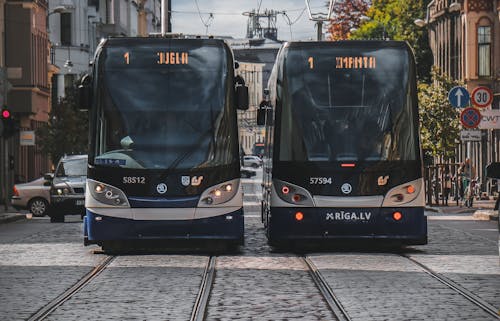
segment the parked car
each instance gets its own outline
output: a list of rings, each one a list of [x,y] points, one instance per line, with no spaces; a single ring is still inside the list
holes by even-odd
[[[261,166],[262,166],[262,160],[257,156],[250,155],[248,156],[243,156],[243,166],[246,167],[250,167],[257,168]]]
[[[87,172],[87,155],[73,155],[62,157],[58,163],[52,181],[50,190],[51,208],[49,215],[52,222],[64,222],[64,216],[71,214],[79,214],[83,217],[85,213],[85,188]]]
[[[254,176],[256,176],[256,172],[253,170],[245,169],[241,169],[240,171],[242,179],[243,178],[250,178]]]
[[[51,182],[42,177],[29,182],[20,184],[15,184],[13,188],[13,195],[11,198],[11,203],[14,208],[18,210],[25,209],[29,210],[34,216],[45,216],[48,212],[50,201],[50,190]]]

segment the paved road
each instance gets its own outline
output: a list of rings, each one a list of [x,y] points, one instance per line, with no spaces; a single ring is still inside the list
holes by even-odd
[[[319,269],[353,320],[491,320],[495,319],[431,276],[408,257],[447,277],[489,304],[500,310],[500,270],[497,244],[498,238],[496,222],[480,221],[429,220],[429,245],[409,247],[400,252],[377,249],[310,249],[305,253]],[[274,252],[266,243],[258,209],[260,182],[256,178],[244,180],[246,208],[246,243],[239,253],[220,255],[217,260],[215,279],[206,316],[206,320],[332,320],[333,316],[311,279],[298,253],[289,252]],[[202,253],[165,253],[149,255],[120,255],[95,279],[50,315],[48,320],[188,320],[208,257]],[[50,223],[46,217],[0,225],[0,320],[24,320],[75,283],[103,259],[104,255],[93,253],[97,246],[83,247],[81,241],[81,222],[78,216],[73,216],[65,223]]]

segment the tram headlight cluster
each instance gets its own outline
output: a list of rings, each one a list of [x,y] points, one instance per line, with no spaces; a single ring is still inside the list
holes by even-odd
[[[213,186],[204,191],[200,198],[199,206],[203,206],[202,207],[218,205],[230,201],[236,194],[238,190],[238,186],[239,182],[238,180],[234,180],[227,182]]]
[[[96,200],[101,203],[112,206],[124,206],[129,207],[128,201],[125,195],[121,190],[117,188],[104,183],[88,179],[87,181],[90,194]]]
[[[305,206],[313,206],[313,202],[309,192],[305,189],[299,186],[275,179],[273,182],[277,192],[278,196],[284,201],[288,203]]]
[[[382,206],[397,206],[403,204],[408,203],[416,199],[419,195],[421,190],[422,184],[421,180],[416,180],[411,182],[397,186],[390,190],[386,195]]]

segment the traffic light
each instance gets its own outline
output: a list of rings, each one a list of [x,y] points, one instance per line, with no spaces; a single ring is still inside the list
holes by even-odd
[[[11,111],[7,108],[3,108],[1,112],[1,117],[2,125],[3,129],[1,134],[3,138],[7,139],[15,135],[19,130],[19,126]]]

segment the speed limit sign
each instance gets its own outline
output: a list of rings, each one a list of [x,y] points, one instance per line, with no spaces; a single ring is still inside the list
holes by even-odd
[[[472,102],[475,106],[482,107],[480,108],[489,106],[492,103],[493,97],[492,91],[489,88],[482,86],[478,87],[476,87],[473,91],[471,97]]]

